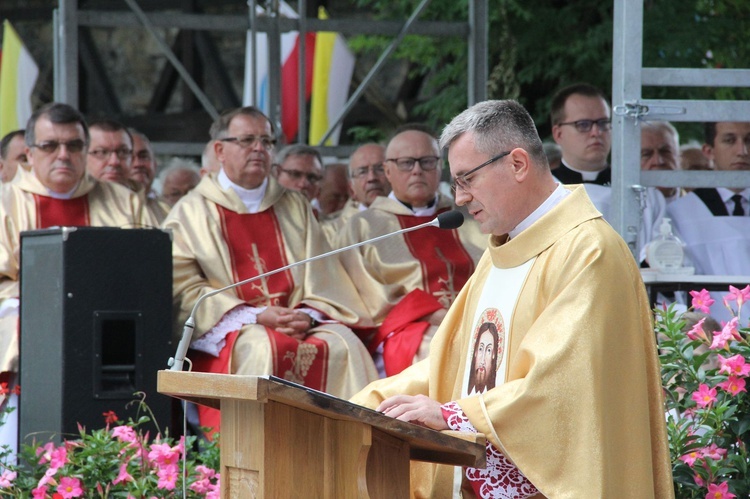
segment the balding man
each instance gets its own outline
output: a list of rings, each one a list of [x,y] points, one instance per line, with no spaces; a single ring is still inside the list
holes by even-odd
[[[187,161],[180,158],[173,158],[169,163],[160,176],[162,180],[162,197],[170,206],[174,206],[177,202],[197,186],[201,179],[201,175],[197,166]]]
[[[340,254],[342,260],[379,329],[368,345],[373,353],[382,351],[383,369],[388,376],[399,372],[427,354],[430,340],[446,311],[472,272],[486,245],[486,239],[473,222],[451,231],[429,228],[395,237]],[[454,208],[452,200],[438,193],[442,164],[436,138],[419,127],[399,131],[388,143],[383,171],[392,188],[388,197],[374,196],[369,208],[351,217],[336,239],[335,246],[341,247],[432,220],[436,215]],[[375,176],[368,165],[367,177]]]
[[[357,148],[350,157],[348,169],[349,175],[350,198],[335,218],[323,220],[321,224],[332,245],[336,244],[336,236],[346,224],[353,215],[368,208],[377,197],[389,195],[391,188],[385,174],[384,162],[385,158],[385,147],[375,143],[367,143]]]

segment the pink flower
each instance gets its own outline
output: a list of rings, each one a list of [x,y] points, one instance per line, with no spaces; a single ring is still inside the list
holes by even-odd
[[[65,446],[61,446],[52,451],[50,461],[50,467],[53,468],[58,469],[65,465],[68,461],[67,456],[67,450]]]
[[[137,435],[135,431],[132,427],[125,425],[120,425],[122,426],[117,426],[112,429],[112,436],[116,438],[121,442],[135,442],[137,438]]]
[[[740,378],[735,376],[730,376],[727,380],[717,385],[733,396],[737,396],[741,392],[747,392],[746,387],[746,382],[744,378]]]
[[[717,391],[715,388],[709,388],[709,386],[705,384],[700,384],[698,391],[693,393],[691,397],[696,403],[700,407],[706,407],[710,405],[716,401]]]
[[[55,447],[53,442],[49,442],[43,446],[36,449],[36,456],[41,456],[38,464],[45,464],[51,460],[52,452],[54,451]]]
[[[736,300],[738,307],[738,309],[742,307],[743,303],[750,300],[750,284],[741,290],[731,285],[729,287],[729,292],[724,296],[723,300],[726,306],[729,307],[728,302],[732,300]]]
[[[696,451],[691,451],[691,452],[680,457],[679,460],[685,462],[688,466],[693,467],[696,460],[697,460],[702,457],[702,455],[699,451],[695,450]]]
[[[687,336],[692,340],[696,340],[698,339],[703,340],[707,340],[707,336],[703,328],[703,325],[706,319],[705,317],[697,322],[687,333]]]
[[[58,470],[57,468],[48,468],[45,472],[44,476],[40,480],[38,484],[39,487],[49,484],[54,485],[58,485],[54,477]]]
[[[741,339],[737,331],[738,319],[735,317],[725,324],[721,332],[714,333],[713,341],[709,348],[713,350],[724,349],[729,350],[729,342],[734,339]]]
[[[148,454],[148,458],[151,462],[156,464],[161,467],[173,465],[176,465],[179,459],[179,446],[171,447],[167,444],[152,444],[150,447],[151,451]]]
[[[705,486],[705,482],[701,476],[697,474],[694,475],[694,483],[700,487],[704,487]]]
[[[113,484],[118,484],[124,482],[130,482],[134,481],[133,477],[127,472],[127,463],[122,463],[120,467],[118,476],[113,480]]]
[[[175,465],[169,465],[159,469],[156,474],[159,478],[157,485],[158,489],[174,490],[178,476],[178,467]]]
[[[705,499],[733,499],[737,496],[729,492],[728,489],[728,483],[723,481],[720,485],[712,484],[708,484],[708,493]]]
[[[742,355],[738,354],[728,358],[725,358],[719,354],[718,358],[720,365],[720,373],[725,373],[729,375],[746,376],[750,373],[750,366]]]
[[[703,448],[702,451],[703,456],[710,458],[714,460],[718,460],[727,454],[727,449],[722,448],[713,443],[708,447]]]
[[[707,290],[703,289],[700,292],[696,291],[690,291],[690,295],[692,296],[692,306],[695,310],[699,310],[702,312],[707,314],[710,313],[710,306],[716,301],[710,298],[710,294]]]
[[[57,489],[57,492],[62,495],[63,499],[69,499],[83,496],[83,491],[81,487],[81,483],[79,479],[70,477],[63,477],[60,481],[60,483]]]
[[[195,469],[199,473],[201,477],[210,478],[208,479],[213,478],[216,474],[215,470],[212,469],[203,465],[197,465]]]
[[[17,476],[16,472],[5,469],[0,476],[0,489],[4,488],[8,488],[12,486],[13,482]]]
[[[42,485],[32,490],[32,498],[35,499],[45,499],[47,490],[47,486],[46,485]]]
[[[211,484],[209,478],[202,478],[197,480],[188,487],[193,491],[199,494],[205,494],[211,490],[210,487]]]

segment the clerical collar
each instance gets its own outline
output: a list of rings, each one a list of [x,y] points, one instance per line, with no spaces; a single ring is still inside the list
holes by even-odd
[[[530,226],[544,215],[550,211],[566,197],[571,193],[571,192],[560,183],[558,183],[556,188],[544,202],[525,219],[509,232],[509,239],[516,237],[524,230]]]
[[[359,202],[361,203],[358,203],[358,210],[360,211],[364,211],[368,209],[368,206],[363,203]]]
[[[65,193],[61,193],[55,192],[47,188],[48,197],[65,200],[72,199],[73,195],[77,189],[80,183],[80,180],[72,190]]]
[[[217,177],[218,184],[225,190],[232,188],[231,189],[235,191],[247,209],[249,213],[257,213],[266,191],[268,184],[268,179],[266,176],[260,186],[254,189],[247,189],[240,186],[233,182],[226,174],[222,167]]]
[[[598,176],[602,170],[596,171],[586,171],[577,169],[572,167],[566,163],[563,158],[560,163],[567,168],[581,175],[584,182],[592,182],[596,181]],[[602,169],[606,169],[606,167]]]
[[[388,196],[389,198],[394,200],[400,203],[406,207],[413,212],[415,216],[431,216],[435,215],[437,208],[437,195],[433,199],[426,207],[422,207],[414,208],[408,203],[402,201],[397,198],[396,197],[393,191],[391,191]]]

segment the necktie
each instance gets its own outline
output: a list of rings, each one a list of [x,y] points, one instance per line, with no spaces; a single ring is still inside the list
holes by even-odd
[[[743,206],[742,207],[743,196],[739,194],[736,194],[731,197],[732,202],[734,200],[734,208],[731,216],[744,216],[745,214]]]

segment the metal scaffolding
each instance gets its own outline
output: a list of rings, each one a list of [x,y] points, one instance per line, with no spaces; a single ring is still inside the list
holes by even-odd
[[[643,1],[615,0],[613,43],[613,77],[612,100],[613,119],[612,136],[612,213],[609,221],[635,252],[640,216],[640,191],[645,187],[750,187],[750,171],[640,171],[640,122],[644,120],[658,120],[678,122],[747,121],[750,114],[750,101],[686,100],[651,100],[642,98],[643,86],[699,87],[750,87],[750,70],[722,69],[655,68],[643,67]]]
[[[279,1],[266,2],[271,11],[263,16],[256,15],[256,0],[248,0],[248,16],[199,14],[167,12],[144,12],[135,0],[122,0],[130,11],[79,10],[77,0],[59,0],[58,9],[53,13],[55,50],[54,90],[55,100],[79,107],[80,83],[79,58],[91,44],[82,38],[82,28],[142,28],[157,41],[157,45],[206,112],[213,118],[218,114],[211,101],[172,48],[163,40],[156,28],[174,28],[202,33],[210,31],[266,33],[269,41],[269,79],[270,117],[274,123],[279,122],[281,69],[280,52],[280,35],[285,32],[298,31],[302,40],[307,32],[336,32],[346,35],[370,34],[394,37],[377,62],[350,97],[344,110],[330,126],[322,142],[347,115],[407,33],[437,37],[464,36],[468,43],[468,84],[467,101],[468,105],[485,99],[488,73],[487,50],[488,11],[487,0],[469,0],[469,15],[467,21],[445,22],[418,21],[419,16],[430,0],[423,0],[406,22],[345,19],[316,19],[306,17],[306,0],[297,0],[298,19],[290,19],[278,15]],[[153,145],[157,152],[163,154],[201,154],[204,143],[162,142],[155,141]],[[303,51],[300,57],[299,86],[299,136],[306,138],[307,122],[304,91],[305,59]],[[353,146],[320,147],[323,155],[348,156]],[[117,100],[111,88],[100,82],[99,86],[106,96],[111,94],[112,109],[117,109]],[[250,59],[255,62],[258,58],[254,53]],[[300,44],[300,50],[304,51],[304,44]]]

